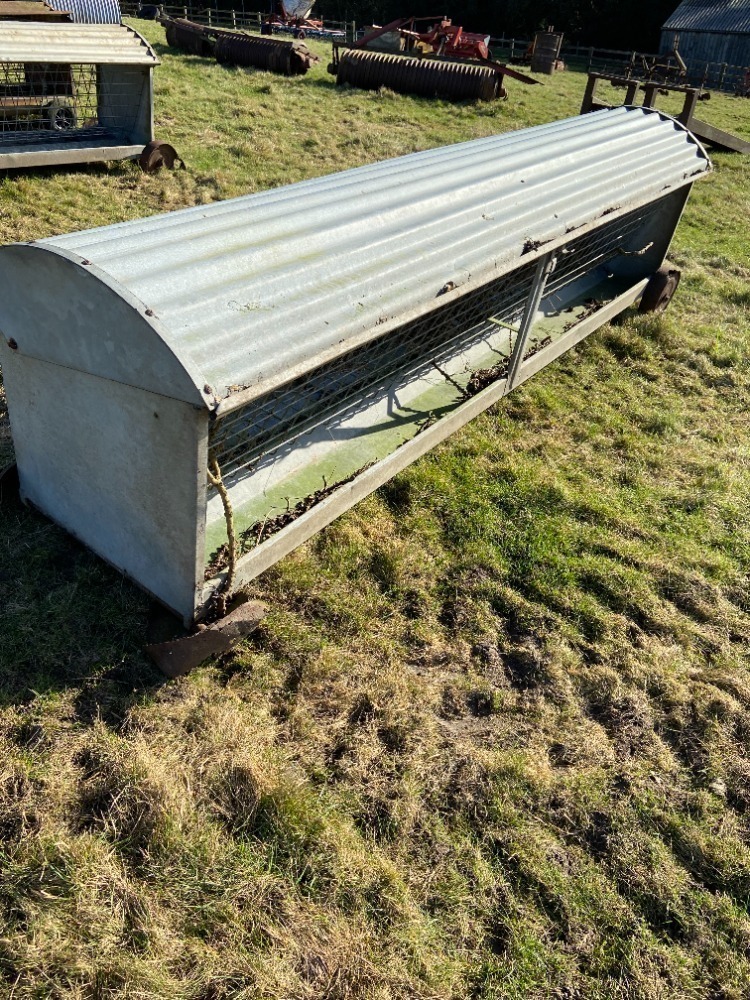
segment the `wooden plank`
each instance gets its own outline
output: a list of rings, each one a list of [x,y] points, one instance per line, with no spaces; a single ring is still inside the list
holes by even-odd
[[[726,132],[695,118],[691,118],[688,126],[698,139],[722,150],[750,154],[750,142],[738,136]]]

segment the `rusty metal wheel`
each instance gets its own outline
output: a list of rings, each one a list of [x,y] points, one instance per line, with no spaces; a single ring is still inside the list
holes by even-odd
[[[645,313],[653,312],[658,313],[664,312],[668,306],[679,284],[682,272],[678,269],[665,266],[652,275],[641,299],[639,311]]]
[[[144,149],[139,158],[139,165],[144,172],[156,172],[164,166],[168,169],[174,169],[177,163],[181,169],[185,169],[185,163],[179,156],[173,146],[160,140],[152,140]]]

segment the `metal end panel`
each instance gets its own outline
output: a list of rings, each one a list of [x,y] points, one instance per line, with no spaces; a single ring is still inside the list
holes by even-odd
[[[0,334],[7,345],[12,345],[13,357],[35,359],[177,399],[203,409],[210,405],[212,398],[197,385],[198,374],[189,369],[171,346],[169,333],[160,322],[159,317],[89,261],[71,253],[26,245],[11,245],[0,249]]]
[[[102,65],[121,64],[154,66],[160,63],[152,47],[132,28],[121,24],[85,24],[0,21],[0,62],[22,63],[31,62]]]
[[[176,353],[201,376],[196,385],[208,384],[225,410],[331,360],[466,291],[515,270],[589,227],[595,227],[689,184],[711,168],[706,153],[684,128],[662,114],[635,108],[617,108],[525,130],[427,151],[256,195],[44,241],[39,246],[67,250],[83,256],[156,313]]]

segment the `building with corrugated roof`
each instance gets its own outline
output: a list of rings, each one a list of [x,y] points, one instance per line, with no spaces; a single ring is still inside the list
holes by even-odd
[[[708,63],[727,64],[731,66],[750,66],[750,0],[684,0],[662,27],[661,52],[669,52],[676,48],[692,70]]]

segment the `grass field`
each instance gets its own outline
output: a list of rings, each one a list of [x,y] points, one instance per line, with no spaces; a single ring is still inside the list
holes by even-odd
[[[0,999],[447,998],[747,998],[750,965],[750,159],[717,153],[714,174],[696,188],[672,251],[684,280],[669,313],[604,328],[269,572],[251,590],[273,608],[257,637],[233,655],[178,682],[164,682],[141,653],[152,615],[149,599],[40,516],[14,505],[0,508]],[[307,78],[292,80],[232,70],[166,49],[161,28],[140,22],[164,59],[157,72],[156,133],[176,145],[189,169],[144,177],[133,164],[21,173],[0,180],[0,240],[26,240],[252,191],[406,152],[575,114],[585,78],[568,72],[530,89],[514,83],[507,105],[465,106],[335,89],[322,62]],[[701,108],[704,118],[750,137],[750,101],[720,96]],[[0,464],[11,454],[0,423]]]

